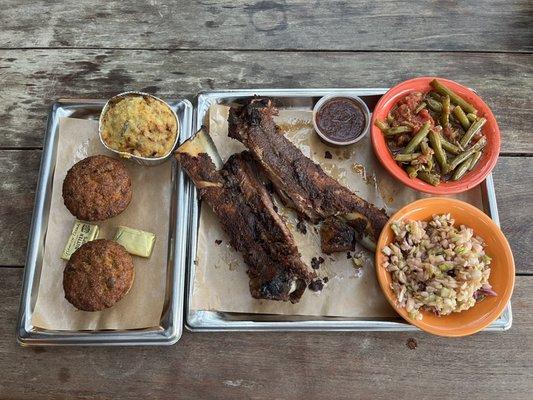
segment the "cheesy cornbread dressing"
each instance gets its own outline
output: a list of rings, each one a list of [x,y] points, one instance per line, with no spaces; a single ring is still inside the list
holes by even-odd
[[[173,147],[177,133],[177,124],[175,116],[169,107],[164,103],[151,97],[139,95],[129,95],[111,103],[103,117],[101,135],[104,142],[112,149],[142,157],[162,157],[170,153]]]

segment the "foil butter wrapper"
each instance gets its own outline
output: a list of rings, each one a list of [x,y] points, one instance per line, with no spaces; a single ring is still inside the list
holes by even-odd
[[[117,229],[114,240],[123,246],[131,254],[142,257],[149,258],[152,252],[156,238],[155,234],[148,232],[123,226],[119,226]]]
[[[74,224],[71,234],[63,251],[61,258],[68,261],[73,253],[84,244],[90,241],[92,241],[98,238],[99,230],[99,226],[76,220]]]

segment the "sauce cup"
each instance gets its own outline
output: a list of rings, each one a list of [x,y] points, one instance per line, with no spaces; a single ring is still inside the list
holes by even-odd
[[[371,114],[365,102],[361,98],[343,93],[332,93],[322,97],[315,105],[313,109],[313,125],[316,132],[323,141],[334,146],[342,146],[354,144],[363,138],[369,130],[371,121]],[[320,109],[329,101],[335,99],[340,99],[343,98],[354,101],[361,110],[365,118],[365,123],[362,131],[355,137],[345,141],[338,141],[328,136],[320,130],[317,119],[317,115]]]

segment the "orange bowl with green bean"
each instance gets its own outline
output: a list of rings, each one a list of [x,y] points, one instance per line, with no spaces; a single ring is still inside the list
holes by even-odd
[[[422,77],[403,82],[391,89],[380,99],[373,113],[371,133],[374,151],[384,167],[393,175],[407,185],[420,191],[435,194],[451,194],[465,191],[481,183],[495,166],[499,153],[501,141],[499,127],[491,110],[473,91],[455,82],[440,78]]]

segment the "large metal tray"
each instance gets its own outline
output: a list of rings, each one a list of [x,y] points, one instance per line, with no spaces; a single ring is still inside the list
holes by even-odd
[[[174,161],[173,168],[171,209],[169,210],[170,226],[168,247],[166,297],[164,307],[159,325],[150,328],[129,330],[69,331],[58,331],[41,329],[31,325],[32,315],[37,296],[50,206],[50,197],[55,166],[59,119],[63,117],[68,117],[97,120],[106,100],[78,99],[80,100],[60,100],[53,105],[49,114],[31,227],[27,253],[17,331],[18,341],[23,345],[167,345],[175,343],[181,337],[183,322],[183,313],[186,239],[187,225],[179,222],[187,220],[189,184],[185,184],[185,177]],[[168,102],[179,118],[181,129],[180,142],[190,135],[193,117],[191,103],[186,100]]]
[[[186,182],[190,196],[190,212],[189,243],[186,262],[188,275],[187,279],[186,316],[186,327],[192,331],[413,331],[419,329],[403,321],[400,317],[394,319],[354,319],[342,318],[232,313],[192,310],[190,304],[193,287],[195,270],[194,259],[196,254],[199,213],[199,203],[196,190],[191,182]],[[312,107],[319,98],[332,92],[357,95],[361,97],[372,112],[380,97],[386,92],[387,88],[363,89],[268,89],[215,91],[203,92],[198,95],[195,126],[195,132],[204,121],[210,106],[214,104],[228,104],[240,101],[244,98],[256,95],[274,97],[278,106],[290,108]],[[499,219],[492,177],[490,174],[481,185],[482,202],[486,213],[499,225]],[[512,323],[511,305],[509,303],[500,318],[484,330],[489,331],[501,331],[509,329]]]

